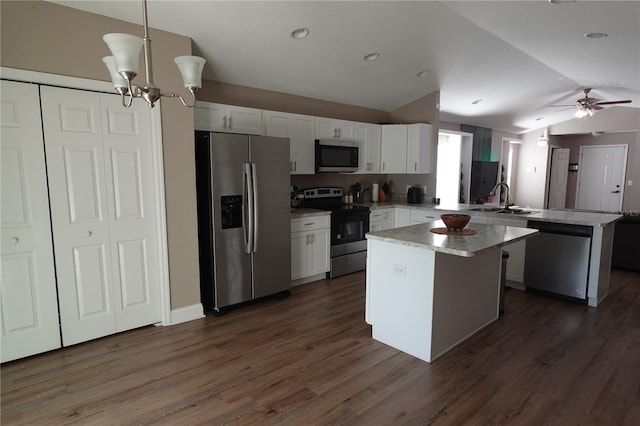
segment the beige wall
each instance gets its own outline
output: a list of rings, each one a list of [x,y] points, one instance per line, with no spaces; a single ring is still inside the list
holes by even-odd
[[[110,52],[102,39],[103,35],[110,32],[124,32],[142,35],[142,28],[136,25],[45,2],[35,1],[1,1],[1,45],[0,66],[98,80],[109,81],[109,75],[100,59]],[[164,152],[170,284],[172,309],[188,306],[199,302],[199,267],[198,260],[194,169],[193,132],[193,113],[174,100],[164,99],[162,103],[163,152]],[[191,53],[191,40],[187,37],[151,29],[150,34],[153,41],[154,83],[166,92],[181,91],[181,77],[173,62],[173,57]]]
[[[383,111],[315,99],[277,92],[205,80],[202,89],[198,94],[198,100],[269,110],[348,120],[361,122],[378,123],[388,122],[389,114]]]

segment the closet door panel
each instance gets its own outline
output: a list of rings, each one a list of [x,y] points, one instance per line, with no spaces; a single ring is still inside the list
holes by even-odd
[[[52,240],[49,213],[44,151],[40,113],[38,86],[30,84],[2,81],[0,91],[2,98],[0,129],[0,328],[1,363],[60,347],[61,343],[60,336]]]
[[[51,212],[58,279],[58,285],[63,345],[69,345],[115,333],[116,325],[113,295],[113,278],[106,190],[100,100],[100,94],[50,87],[41,87],[42,109],[51,201]]]
[[[110,210],[109,223],[112,248],[115,304],[117,329],[121,331],[154,323],[161,321],[158,263],[157,231],[153,179],[150,121],[150,112],[145,103],[136,103],[129,109],[122,108],[119,97],[110,95],[101,95],[104,127],[103,136],[106,158],[107,190]]]

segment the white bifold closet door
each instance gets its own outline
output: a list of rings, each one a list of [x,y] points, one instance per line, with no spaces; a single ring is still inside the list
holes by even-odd
[[[42,129],[40,115],[38,86],[24,83],[1,81],[1,91],[0,184],[0,238],[1,242],[0,261],[0,295],[1,361],[5,362],[57,348],[61,346],[51,231]]]
[[[157,232],[152,165],[150,111],[144,102],[134,102],[130,109],[122,107],[119,96],[42,86],[41,93],[54,242],[63,344],[69,345],[161,321]]]

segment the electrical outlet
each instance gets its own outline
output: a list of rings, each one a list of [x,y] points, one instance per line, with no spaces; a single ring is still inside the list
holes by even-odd
[[[393,275],[396,275],[406,277],[406,265],[402,265],[394,264],[393,263],[392,270]]]

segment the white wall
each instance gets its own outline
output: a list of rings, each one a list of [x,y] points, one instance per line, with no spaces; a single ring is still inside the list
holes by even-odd
[[[541,208],[545,207],[547,181],[550,147],[546,146],[542,147],[538,145],[538,139],[540,135],[540,131],[522,135],[523,142],[519,147],[519,153],[516,173],[515,204],[522,207]],[[549,143],[553,143],[553,138]]]

